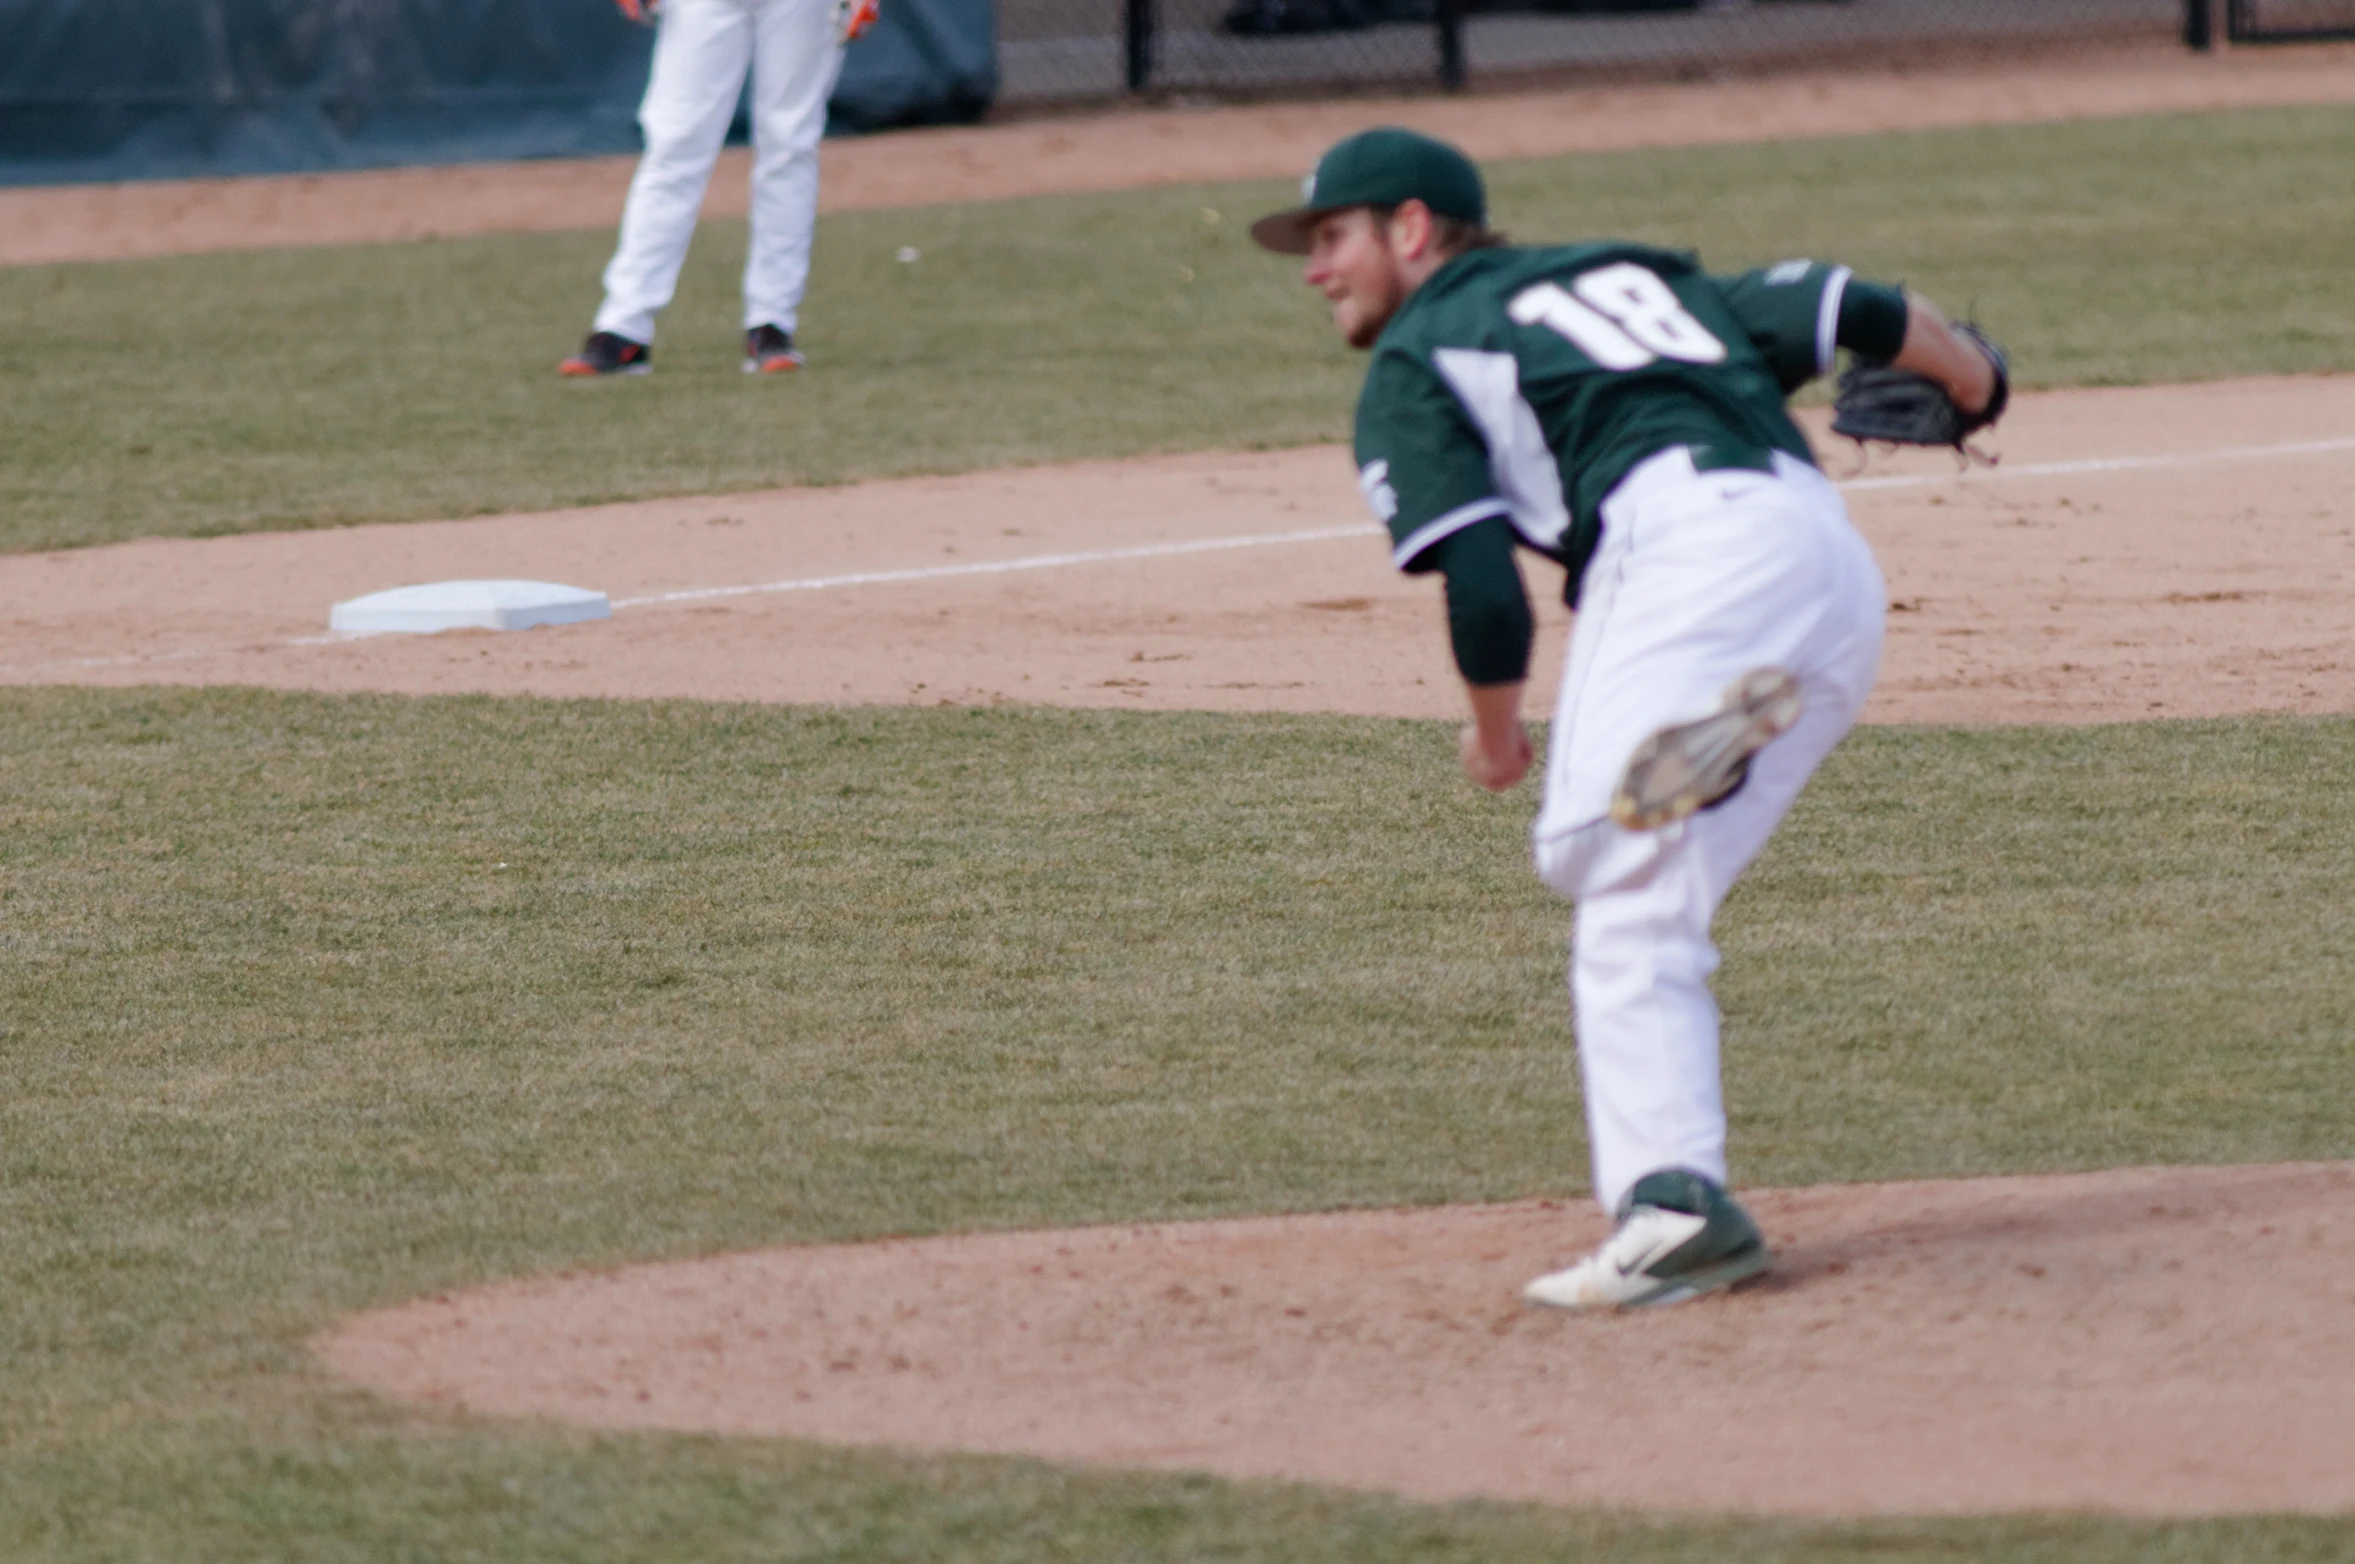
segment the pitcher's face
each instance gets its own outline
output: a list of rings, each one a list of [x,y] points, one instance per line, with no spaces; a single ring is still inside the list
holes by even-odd
[[[1369,349],[1411,291],[1393,240],[1393,224],[1378,217],[1373,208],[1356,206],[1320,217],[1311,233],[1311,244],[1303,279],[1329,300],[1336,329],[1353,348]]]

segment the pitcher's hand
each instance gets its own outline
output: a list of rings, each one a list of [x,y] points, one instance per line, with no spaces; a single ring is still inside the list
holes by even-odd
[[[1461,733],[1460,752],[1464,771],[1475,784],[1495,793],[1511,789],[1525,777],[1534,762],[1533,747],[1525,726],[1516,717],[1503,733],[1485,737],[1477,724],[1466,724]]]

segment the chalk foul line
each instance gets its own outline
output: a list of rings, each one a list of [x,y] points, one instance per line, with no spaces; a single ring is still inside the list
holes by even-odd
[[[1889,476],[1838,481],[1843,491],[1856,492],[1916,487],[1980,480],[2101,473],[2190,466],[2355,450],[2355,436],[2318,440],[2151,456],[2081,460],[1973,468],[1950,474]]]
[[[615,610],[744,596],[1009,573],[1364,536],[1374,528],[1369,523],[1345,526],[1023,557],[1015,559],[794,579],[756,584],[682,590],[640,597],[610,600]]]

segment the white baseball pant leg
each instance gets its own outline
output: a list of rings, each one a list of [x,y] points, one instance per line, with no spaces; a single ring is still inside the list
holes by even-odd
[[[825,127],[827,105],[842,62],[833,0],[764,0],[755,17],[752,118],[754,160],[751,174],[750,237],[743,283],[745,330],[769,323],[791,332],[797,329],[799,306],[807,286],[819,190],[819,149]]]
[[[1540,879],[1577,903],[1570,974],[1597,1200],[1608,1213],[1645,1173],[1687,1167],[1723,1182],[1727,1177],[1717,1009],[1707,983],[1719,961],[1709,930],[1721,902],[1861,709],[1878,670],[1886,599],[1880,572],[1832,484],[1808,465],[1778,456],[1776,472],[1697,471],[1681,447],[1642,463],[1603,504],[1604,539],[1587,575],[1549,745],[1546,797],[1532,839]],[[1608,800],[1634,747],[1658,728],[1709,714],[1738,675],[1764,665],[1796,674],[1806,702],[1796,726],[1755,756],[1742,789],[1717,806],[1657,832],[1627,832],[1608,818]]]
[[[806,281],[817,194],[817,148],[842,50],[833,35],[832,0],[669,0],[661,15],[649,82],[638,116],[646,144],[626,200],[617,249],[604,273],[605,296],[593,327],[639,342],[652,342],[656,315],[672,300],[708,183],[749,69],[753,77],[754,162],[751,243],[745,281],[747,326],[773,322],[791,330]]]

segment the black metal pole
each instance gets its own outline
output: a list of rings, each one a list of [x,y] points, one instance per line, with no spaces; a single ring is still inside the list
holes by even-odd
[[[1438,36],[1440,81],[1447,91],[1462,91],[1466,84],[1466,69],[1463,42],[1462,15],[1462,0],[1435,0],[1435,14]]]
[[[1153,0],[1126,0],[1125,50],[1127,87],[1131,92],[1143,91],[1150,82],[1154,27]]]
[[[2210,0],[2185,0],[2183,39],[2188,48],[2198,51],[2213,50],[2213,39]]]

